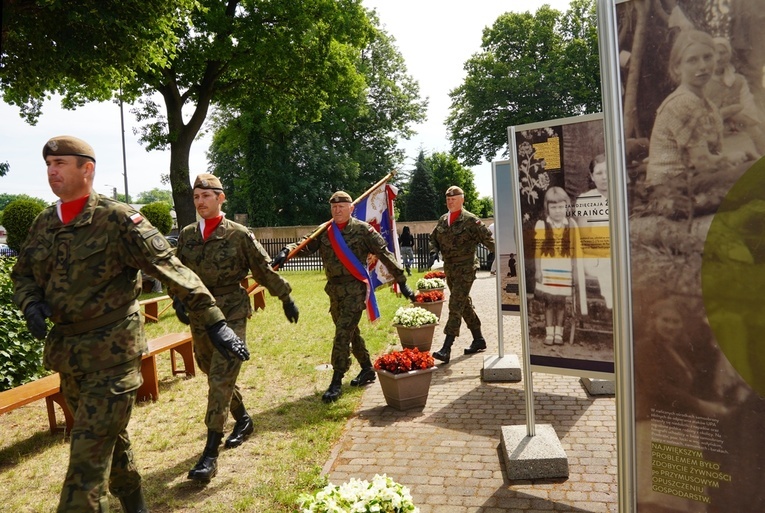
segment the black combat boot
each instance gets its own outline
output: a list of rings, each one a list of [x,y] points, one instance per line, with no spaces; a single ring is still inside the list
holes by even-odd
[[[357,377],[350,381],[351,386],[362,386],[368,383],[374,382],[376,379],[376,374],[371,364],[363,366]]]
[[[470,346],[464,349],[464,354],[468,355],[480,352],[486,350],[486,342],[481,332],[480,328],[471,330],[473,340]]]
[[[146,505],[141,487],[140,486],[128,495],[123,497],[118,497],[123,510],[126,513],[150,513]]]
[[[338,371],[334,371],[332,380],[326,392],[323,394],[322,399],[323,402],[328,403],[333,402],[338,400],[341,394],[341,390],[342,384],[343,373]]]
[[[226,448],[234,448],[240,445],[253,433],[254,429],[253,421],[246,411],[243,404],[240,404],[232,413],[236,421],[236,422],[231,434],[227,438],[224,444]]]
[[[219,452],[219,446],[223,437],[223,433],[209,430],[205,448],[200,458],[196,464],[189,472],[187,478],[202,482],[207,483],[217,474],[217,459]]]
[[[447,365],[450,361],[450,356],[451,348],[455,339],[454,335],[446,335],[442,348],[438,351],[433,353],[434,358],[441,361]]]

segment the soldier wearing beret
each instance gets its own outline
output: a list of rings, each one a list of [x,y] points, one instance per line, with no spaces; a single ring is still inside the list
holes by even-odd
[[[395,256],[388,250],[384,239],[372,226],[351,216],[354,206],[350,195],[343,191],[337,191],[330,198],[332,220],[328,228],[304,247],[298,254],[309,254],[319,251],[327,279],[325,290],[330,299],[330,313],[335,326],[335,332],[331,357],[333,372],[332,380],[322,399],[325,403],[334,402],[340,398],[343,378],[351,365],[351,353],[362,367],[360,373],[349,383],[353,386],[362,386],[375,380],[376,376],[369,353],[360,334],[359,323],[366,308],[367,287],[342,260],[366,264],[368,254],[375,255],[394,277],[405,297],[413,300],[414,294],[406,284],[406,276]],[[290,250],[297,247],[298,243],[284,247],[271,264],[274,268],[284,263]],[[348,252],[343,255],[337,240],[342,240]]]
[[[141,291],[140,270],[156,276],[185,304],[192,317],[205,326],[218,345],[240,358],[247,358],[246,348],[227,324],[213,297],[197,276],[177,260],[163,235],[130,206],[97,194],[92,190],[96,161],[94,149],[82,140],[69,136],[59,136],[49,140],[43,147],[49,185],[60,201],[46,209],[35,219],[11,275],[15,287],[14,300],[23,312],[30,332],[38,339],[45,339],[44,362],[46,368],[60,372],[62,394],[74,416],[71,438],[69,463],[57,511],[98,512],[109,511],[105,487],[119,499],[125,513],[147,513],[137,466],[133,459],[127,428],[138,389],[142,383],[141,360],[147,346],[137,299]],[[48,333],[48,317],[54,326]]]
[[[194,202],[200,221],[187,226],[180,232],[176,253],[179,259],[197,274],[214,296],[229,325],[242,340],[246,341],[247,319],[253,314],[247,291],[239,283],[251,272],[254,279],[282,301],[284,312],[290,322],[298,322],[298,309],[290,295],[291,285],[269,267],[270,257],[251,232],[242,225],[227,219],[221,209],[226,197],[219,179],[213,174],[199,174],[194,183],[193,194]],[[236,384],[242,361],[226,357],[215,349],[203,325],[191,318],[191,326],[196,360],[200,368],[208,377],[208,400],[205,421],[208,434],[207,443],[200,459],[187,475],[189,479],[207,482],[216,474],[218,451],[229,410],[235,419],[233,431],[225,440],[225,448],[238,447],[254,430],[253,422],[246,410],[241,393]],[[189,325],[183,303],[174,301],[179,319]]]
[[[452,344],[459,335],[462,318],[474,337],[470,346],[464,350],[464,354],[472,354],[486,349],[486,343],[481,331],[481,322],[475,311],[469,294],[479,265],[476,255],[477,244],[481,243],[487,247],[490,252],[494,252],[494,239],[490,230],[473,214],[463,208],[464,200],[464,192],[460,187],[452,186],[446,190],[446,201],[449,212],[441,216],[430,236],[430,246],[431,258],[440,251],[443,258],[447,284],[450,291],[449,306],[449,315],[444,331],[446,337],[442,348],[433,354],[434,358],[449,364]]]

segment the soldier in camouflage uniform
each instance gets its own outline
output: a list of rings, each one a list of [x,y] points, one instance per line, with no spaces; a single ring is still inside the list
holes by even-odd
[[[477,244],[482,243],[493,253],[495,248],[493,235],[477,216],[463,209],[464,197],[463,189],[452,185],[446,192],[446,201],[449,212],[440,218],[430,236],[429,247],[432,259],[440,250],[443,259],[447,285],[450,291],[449,306],[449,315],[444,331],[446,337],[442,348],[433,354],[434,358],[449,364],[451,348],[455,339],[459,334],[462,318],[474,337],[470,346],[464,350],[464,354],[472,354],[486,349],[486,343],[481,331],[481,322],[475,311],[469,294],[479,265],[476,255]]]
[[[361,366],[361,371],[351,382],[351,386],[361,386],[374,381],[376,377],[369,354],[359,330],[361,315],[365,310],[366,284],[355,278],[334,250],[327,229],[318,237],[310,241],[298,254],[309,254],[319,251],[327,279],[325,290],[330,299],[330,313],[335,325],[335,333],[331,358],[333,377],[329,387],[321,399],[327,403],[335,401],[340,397],[343,377],[351,366],[351,352]],[[400,286],[402,294],[410,300],[414,299],[414,293],[406,284],[406,277],[395,256],[387,249],[385,241],[377,231],[367,223],[351,217],[354,208],[350,195],[342,191],[334,192],[330,199],[332,222],[340,232],[348,248],[362,264],[366,264],[368,255],[373,254],[382,262]],[[300,244],[292,244],[284,248],[271,264],[274,268],[284,263],[290,250]]]
[[[106,486],[120,501],[124,511],[132,513],[148,512],[142,493],[141,478],[133,459],[127,428],[138,389],[142,383],[141,360],[147,346],[137,299],[141,291],[140,269],[157,277],[187,306],[192,316],[207,327],[218,345],[242,358],[247,358],[246,348],[226,324],[223,314],[198,277],[176,259],[163,235],[131,207],[95,193],[92,188],[95,171],[95,152],[85,141],[69,136],[59,136],[49,140],[43,149],[49,184],[61,201],[42,212],[35,220],[11,274],[15,287],[14,300],[24,313],[29,330],[37,339],[45,339],[44,362],[46,368],[60,372],[62,393],[74,416],[71,438],[69,463],[57,512],[108,512]],[[47,317],[54,323],[48,334]]]
[[[285,314],[290,322],[298,322],[299,310],[290,296],[291,286],[268,265],[271,259],[252,233],[244,226],[225,218],[220,208],[226,197],[218,178],[210,174],[200,174],[195,180],[193,192],[195,205],[201,220],[184,228],[179,236],[176,254],[180,260],[197,274],[214,296],[229,325],[242,340],[246,342],[246,324],[253,311],[247,291],[239,284],[251,272],[254,279],[282,301]],[[239,446],[254,430],[253,423],[245,408],[240,390],[236,385],[242,362],[237,359],[225,359],[213,346],[202,324],[191,319],[191,325],[195,356],[200,369],[208,376],[208,400],[205,421],[208,432],[208,442],[200,459],[188,474],[188,478],[208,483],[217,471],[218,449],[229,410],[236,421],[232,432],[226,440],[225,447],[230,448]],[[176,301],[176,312],[183,323],[189,323],[183,304]]]

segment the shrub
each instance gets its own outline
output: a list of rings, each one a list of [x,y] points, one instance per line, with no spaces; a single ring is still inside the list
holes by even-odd
[[[154,202],[143,206],[140,210],[141,214],[155,227],[164,235],[169,233],[172,229],[173,223],[172,217],[170,213],[171,207],[167,202]]]
[[[3,328],[0,332],[0,391],[6,390],[41,377],[47,373],[43,367],[42,362],[43,343],[35,339],[28,330],[22,312],[12,303],[13,286],[9,276],[16,257],[0,258],[0,324]]]
[[[17,252],[19,252],[28,235],[30,228],[38,214],[45,209],[37,201],[26,199],[19,199],[9,203],[3,211],[2,223],[7,231],[7,242],[8,246]]]

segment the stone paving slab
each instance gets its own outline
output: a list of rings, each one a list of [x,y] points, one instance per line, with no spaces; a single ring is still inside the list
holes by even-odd
[[[496,280],[487,272],[479,272],[471,294],[483,325],[483,332],[489,347],[486,353],[463,356],[463,349],[471,344],[471,336],[465,327],[454,345],[450,365],[439,364],[434,373],[427,404],[424,408],[400,412],[386,406],[380,385],[375,382],[365,388],[359,413],[348,423],[345,433],[323,469],[332,483],[339,484],[353,477],[369,480],[376,474],[385,474],[408,487],[421,513],[589,512],[596,513],[617,513],[616,421],[614,396],[590,396],[577,377],[534,373],[536,423],[553,426],[568,458],[569,477],[528,481],[508,481],[501,448],[501,430],[504,425],[526,425],[524,383],[483,382],[480,377],[485,356],[497,352]],[[506,354],[520,355],[520,318],[503,316]],[[440,348],[444,334],[437,332],[433,347]],[[445,319],[449,312],[446,305],[440,318]]]

